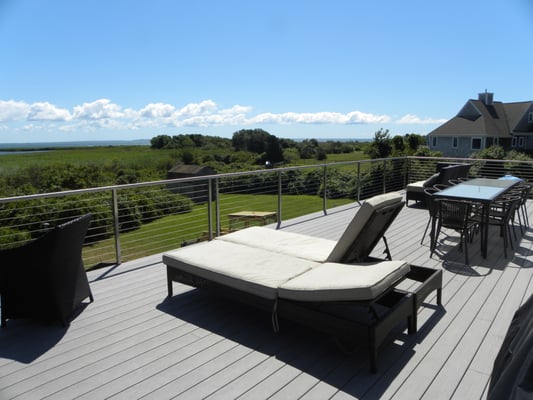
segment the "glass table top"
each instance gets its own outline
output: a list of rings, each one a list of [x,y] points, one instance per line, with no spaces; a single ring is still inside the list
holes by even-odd
[[[483,178],[476,178],[450,187],[438,192],[434,193],[434,196],[439,197],[484,201],[491,201],[495,199],[517,183],[515,180],[503,180]]]

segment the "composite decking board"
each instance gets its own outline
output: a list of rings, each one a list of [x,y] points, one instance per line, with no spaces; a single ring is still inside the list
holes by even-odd
[[[402,393],[397,392],[405,386],[415,386],[414,391],[430,384],[435,373],[430,373],[427,364],[435,369],[439,366],[434,363],[433,358],[446,359],[456,342],[448,341],[451,335],[458,333],[449,327],[457,328],[457,323],[453,325],[454,321],[462,315],[466,299],[473,293],[480,281],[468,280],[466,276],[455,275],[450,281],[443,297],[444,311],[435,316],[434,325],[428,326],[428,330],[423,331],[423,337],[413,348],[413,353],[406,353],[395,360],[395,367],[381,376],[384,383],[378,382],[368,394],[371,398],[409,398],[409,389]],[[468,318],[461,323],[468,324]],[[410,398],[417,398],[414,392]],[[442,345],[449,343],[449,348]],[[387,388],[383,392],[383,387]]]
[[[305,345],[299,341],[295,343],[295,339],[289,341],[287,340],[283,341],[282,346],[278,352],[271,354],[261,362],[251,367],[238,378],[231,381],[224,382],[224,385],[215,392],[205,398],[222,398],[235,399],[251,390],[259,384],[278,371],[287,363],[295,363],[301,355],[307,353],[306,345],[308,346],[312,344],[304,336]]]
[[[263,398],[261,390],[266,387],[273,396],[296,398],[407,398],[449,396],[453,398],[485,397],[492,363],[515,311],[533,292],[532,248],[533,230],[521,233],[513,257],[503,258],[503,241],[491,227],[488,258],[483,259],[479,253],[479,235],[469,244],[471,267],[463,266],[463,254],[457,250],[457,234],[451,230],[440,249],[446,252],[429,259],[429,238],[419,245],[428,215],[426,210],[416,206],[403,209],[386,234],[394,259],[403,259],[414,264],[443,268],[443,309],[436,308],[434,293],[428,297],[429,308],[420,308],[418,315],[420,332],[414,337],[399,329],[395,333],[395,341],[387,342],[379,351],[377,375],[368,374],[368,352],[360,348],[354,356],[343,355],[321,334],[312,335],[308,343],[299,339],[306,329],[288,325],[290,332],[277,335],[271,331],[269,315],[218,300],[181,284],[174,284],[175,297],[167,301],[165,268],[159,255],[89,272],[89,279],[96,301],[87,306],[68,328],[22,320],[8,321],[8,327],[0,331],[0,398],[10,398],[21,393],[19,398],[88,399],[128,395],[134,398],[141,393],[174,394],[181,391],[170,383],[188,373],[198,378],[181,396],[210,393],[213,399],[222,397]],[[351,205],[324,215],[320,212],[282,223],[282,229],[337,240],[359,206]],[[230,363],[231,351],[236,345],[242,356]],[[533,204],[530,200],[528,214],[533,222]],[[384,247],[381,241],[373,254],[379,255]],[[292,358],[283,349],[298,349]],[[313,362],[313,355],[326,362]],[[272,352],[260,351],[271,346]]]
[[[252,332],[246,329],[246,324],[244,320],[238,324],[231,324],[227,331],[227,335],[231,336],[231,340],[224,339],[224,336],[215,335],[220,339],[220,342],[183,360],[175,357],[169,356],[174,363],[161,370],[160,369],[155,377],[152,370],[148,374],[144,371],[141,371],[145,376],[140,379],[137,377],[132,381],[130,386],[116,394],[117,398],[131,399],[146,395],[156,390],[164,390],[170,386],[177,384],[189,385],[206,378],[228,367],[235,358],[239,358],[254,351],[239,342],[250,340],[258,340],[257,336],[252,337]],[[259,333],[265,335],[270,334],[270,332]]]
[[[477,354],[480,346],[483,342],[489,332],[492,322],[498,313],[501,304],[505,299],[508,292],[499,291],[503,295],[498,301],[491,296],[498,296],[498,291],[494,290],[497,283],[501,290],[506,287],[510,288],[516,277],[516,273],[505,273],[512,270],[508,268],[501,275],[487,294],[486,298],[478,312],[474,317],[471,325],[466,329],[455,348],[434,379],[431,386],[423,395],[429,399],[433,399],[438,397],[451,398],[464,376],[465,372],[453,367],[456,365],[471,365]],[[485,381],[488,381],[490,371],[485,377]],[[478,396],[481,396],[483,390],[479,390]],[[476,295],[480,295],[480,291],[476,291]],[[485,277],[484,281],[491,278]]]
[[[57,354],[52,354],[40,362],[34,363],[35,369],[44,371],[34,375],[31,368],[27,368],[18,373],[14,372],[8,375],[4,375],[2,380],[5,385],[14,385],[22,381],[35,386],[39,386],[53,381],[85,365],[99,361],[107,356],[113,351],[120,351],[122,347],[127,346],[137,340],[142,340],[144,334],[154,335],[154,331],[159,324],[155,321],[160,319],[159,325],[164,321],[163,315],[152,315],[151,321],[147,321],[146,318],[136,321],[128,320],[129,323],[116,329],[108,329],[105,336],[93,338],[83,346],[75,342],[67,349],[58,349]],[[136,329],[137,325],[141,325],[141,329]],[[27,378],[27,374],[32,374],[31,378]],[[57,387],[57,382],[54,382],[53,386]],[[148,326],[146,322],[150,323]]]
[[[493,273],[480,279],[476,286],[466,285],[462,288],[463,292],[461,296],[456,296],[457,299],[464,302],[451,321],[446,320],[446,314],[441,322],[446,327],[438,338],[438,347],[439,351],[430,351],[431,357],[426,357],[418,364],[414,375],[414,379],[406,379],[398,391],[394,392],[394,397],[403,398],[409,398],[409,396],[414,396],[411,398],[419,398],[426,393],[426,390],[430,387],[437,389],[441,388],[436,378],[443,370],[447,365],[449,359],[461,342],[465,332],[474,322],[476,316],[493,289],[492,277],[498,280],[497,274]],[[458,370],[453,364],[449,368],[448,372],[453,372]],[[436,326],[429,336],[434,336],[439,330]],[[452,307],[449,303],[445,308],[448,311],[456,312],[450,308]],[[423,343],[429,343],[428,337],[426,337]],[[472,279],[466,282],[469,283],[474,281]]]
[[[239,344],[216,334],[210,333],[203,337],[197,337],[195,341],[185,346],[177,339],[169,343],[159,346],[157,352],[147,352],[142,354],[135,360],[135,364],[130,367],[129,362],[112,370],[112,379],[105,378],[98,387],[78,397],[79,398],[106,398],[124,393],[128,393],[134,389],[149,392],[167,384],[168,380],[187,372],[187,370],[197,368],[205,364],[238,345]],[[229,325],[228,334],[238,328],[233,326],[224,320],[221,325]],[[217,328],[215,323],[212,328]]]

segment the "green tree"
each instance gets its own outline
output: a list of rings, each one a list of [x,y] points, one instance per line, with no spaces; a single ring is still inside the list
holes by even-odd
[[[167,148],[172,142],[172,138],[168,135],[159,135],[157,136],[152,138],[150,142],[152,148],[159,149]]]
[[[390,156],[392,152],[392,145],[388,130],[381,129],[375,133],[373,141],[365,152],[370,156],[371,159],[386,158]]]

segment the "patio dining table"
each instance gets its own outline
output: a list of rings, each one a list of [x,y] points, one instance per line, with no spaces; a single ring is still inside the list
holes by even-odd
[[[445,199],[469,201],[482,205],[482,223],[480,228],[481,234],[481,252],[483,257],[487,258],[487,249],[490,206],[493,201],[508,191],[514,186],[520,182],[520,180],[514,179],[502,179],[480,178],[475,178],[449,187],[434,194],[435,198],[440,200]]]

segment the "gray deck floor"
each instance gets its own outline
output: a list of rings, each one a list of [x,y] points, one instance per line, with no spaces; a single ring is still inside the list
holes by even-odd
[[[520,236],[512,258],[504,259],[501,239],[495,229],[491,233],[488,258],[480,258],[479,237],[469,246],[471,266],[464,266],[462,253],[457,250],[457,234],[452,232],[439,244],[438,253],[429,259],[428,239],[420,246],[420,241],[427,219],[427,211],[416,207],[403,208],[387,235],[393,258],[442,269],[444,273],[443,308],[436,307],[433,295],[419,313],[419,333],[410,336],[400,326],[379,353],[378,374],[369,374],[368,357],[364,347],[349,355],[341,352],[332,339],[283,320],[280,334],[272,333],[269,315],[179,284],[174,284],[174,297],[167,300],[165,268],[158,255],[91,272],[89,276],[96,302],[86,306],[68,328],[25,320],[8,320],[8,328],[0,330],[0,399],[122,399],[148,398],[155,399],[180,398],[247,399],[280,398],[295,399],[479,399],[485,397],[493,362],[514,312],[533,292],[532,229]],[[282,229],[333,239],[337,239],[358,207],[353,206],[332,211],[326,216],[319,214],[284,223]]]

